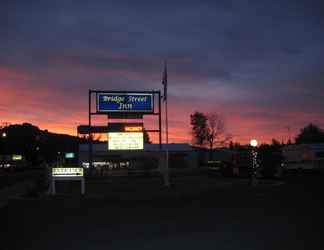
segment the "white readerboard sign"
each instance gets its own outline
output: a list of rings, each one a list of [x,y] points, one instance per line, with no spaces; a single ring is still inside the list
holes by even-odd
[[[52,168],[52,176],[55,177],[83,177],[84,173],[83,172],[83,168],[61,168],[57,167],[59,168]]]
[[[111,132],[109,133],[108,134],[108,150],[143,150],[144,148],[144,139],[143,132]]]

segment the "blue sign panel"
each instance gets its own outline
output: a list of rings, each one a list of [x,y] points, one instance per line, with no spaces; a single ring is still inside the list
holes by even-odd
[[[97,112],[102,113],[153,113],[153,94],[147,93],[112,93],[106,92],[104,93],[97,93]]]

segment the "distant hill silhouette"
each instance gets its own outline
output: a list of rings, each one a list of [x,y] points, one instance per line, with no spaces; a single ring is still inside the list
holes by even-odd
[[[38,127],[28,123],[21,124],[16,124],[7,126],[1,129],[1,131],[6,133],[6,137],[1,137],[0,148],[0,154],[20,154],[24,155],[29,162],[34,163],[44,162],[51,163],[56,161],[59,155],[63,155],[65,151],[66,152],[78,152],[78,147],[79,143],[83,143],[87,141],[87,139],[69,135],[53,133],[46,130],[40,130]]]

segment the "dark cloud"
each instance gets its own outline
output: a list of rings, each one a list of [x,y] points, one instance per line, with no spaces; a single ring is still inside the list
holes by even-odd
[[[63,1],[18,0],[0,2],[0,68],[7,68],[27,76],[21,79],[12,78],[9,85],[17,88],[26,86],[50,90],[57,89],[57,95],[68,92],[76,99],[82,98],[88,88],[122,89],[160,88],[162,65],[164,59],[168,58],[170,89],[170,94],[177,98],[205,97],[209,103],[220,101],[225,105],[235,108],[245,107],[246,119],[260,117],[257,112],[253,117],[248,109],[255,106],[263,110],[268,109],[270,115],[261,119],[282,119],[280,112],[288,113],[298,111],[320,113],[324,103],[323,93],[324,43],[324,2],[319,0],[260,0],[238,1],[231,0],[211,1],[98,1],[81,1],[67,0]]]

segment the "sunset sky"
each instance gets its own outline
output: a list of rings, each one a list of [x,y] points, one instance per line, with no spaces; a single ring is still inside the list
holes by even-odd
[[[247,143],[252,136],[262,142],[269,142],[272,138],[287,141],[289,126],[293,138],[300,128],[311,122],[324,128],[324,0],[262,0],[240,1],[223,0],[213,1],[143,1],[139,0],[91,1],[8,0],[0,2],[0,122],[19,123],[28,122],[50,131],[76,135],[76,125],[87,123],[88,89],[121,90],[162,90],[163,60],[168,59],[170,142],[191,142],[190,129],[190,114],[195,111],[208,112],[214,111],[224,115],[227,133],[231,133],[235,142]]]

